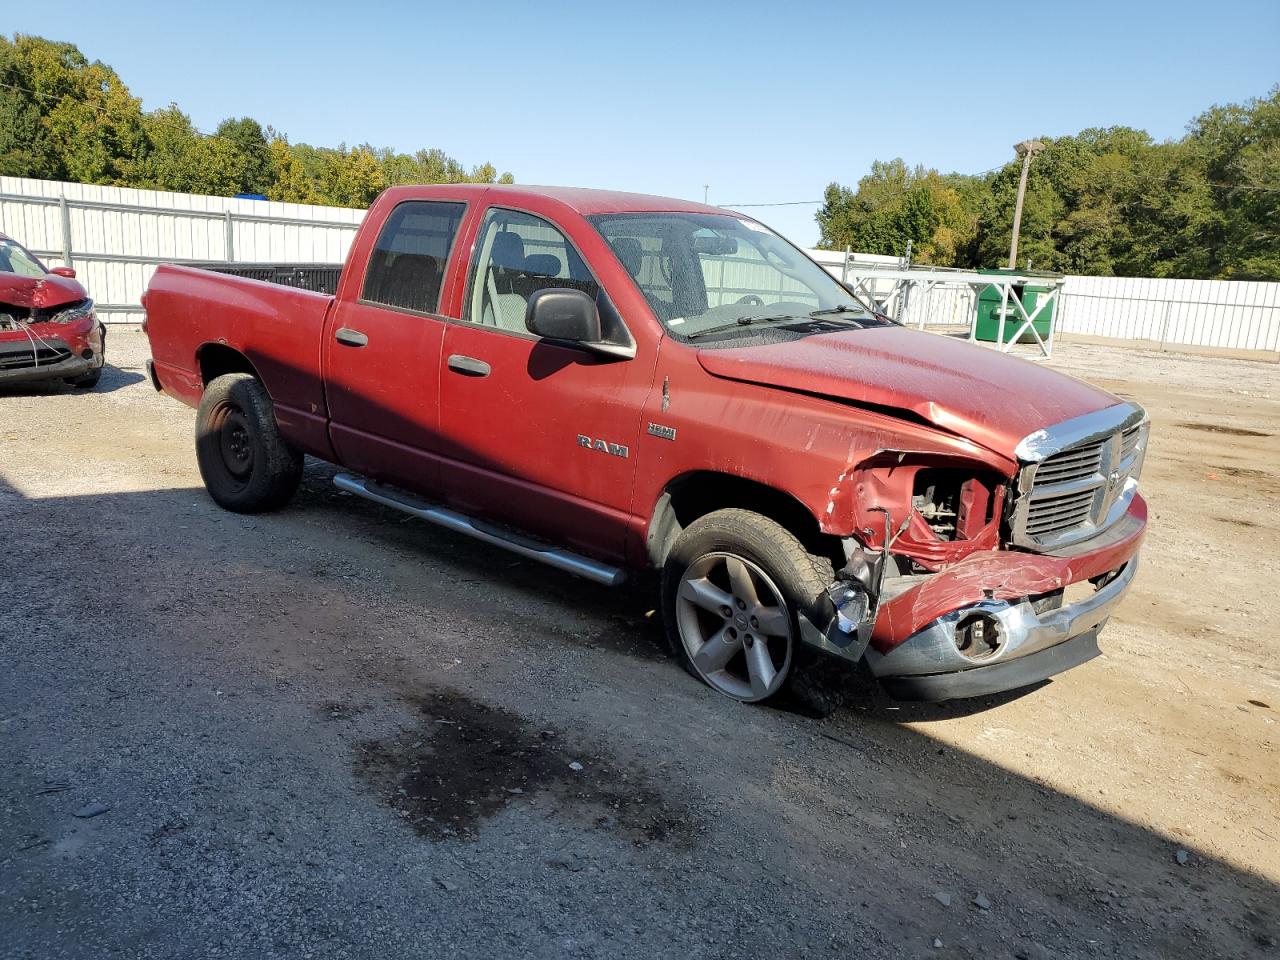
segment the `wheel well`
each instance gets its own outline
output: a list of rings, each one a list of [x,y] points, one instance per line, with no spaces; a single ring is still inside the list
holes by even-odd
[[[775,521],[792,533],[810,553],[830,558],[837,567],[844,562],[842,548],[838,538],[821,532],[818,522],[809,509],[791,495],[753,480],[709,471],[697,471],[678,478],[669,484],[659,499],[649,526],[647,549],[652,564],[660,569],[678,535],[696,519],[716,510],[732,507],[751,510]]]
[[[210,382],[220,376],[230,373],[244,372],[259,377],[251,362],[244,354],[232,347],[219,343],[210,343],[202,346],[196,354],[203,384],[207,386]]]

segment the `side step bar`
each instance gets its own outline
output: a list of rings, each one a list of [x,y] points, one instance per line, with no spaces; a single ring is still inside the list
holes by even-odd
[[[443,527],[606,586],[618,586],[627,576],[623,570],[473,519],[462,514],[416,499],[411,495],[347,473],[334,476],[334,485],[343,490]]]

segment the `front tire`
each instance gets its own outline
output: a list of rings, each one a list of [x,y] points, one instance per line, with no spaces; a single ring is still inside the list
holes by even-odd
[[[78,389],[91,389],[97,386],[100,381],[102,373],[102,368],[100,367],[80,377],[67,379],[66,381],[69,385]]]
[[[201,476],[212,499],[222,507],[235,512],[250,513],[277,509],[289,501],[300,483],[304,457],[280,436],[270,398],[260,381],[249,373],[231,373],[216,378],[207,385],[198,408],[196,422],[196,453]]]
[[[804,610],[821,623],[824,589],[834,580],[830,560],[809,554],[795,536],[774,521],[745,509],[724,509],[699,518],[679,535],[663,567],[662,604],[668,641],[684,668],[721,694],[743,702],[759,702],[773,697],[789,683],[801,654],[797,613]]]

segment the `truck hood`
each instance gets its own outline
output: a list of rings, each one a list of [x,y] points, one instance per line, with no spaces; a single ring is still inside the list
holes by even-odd
[[[925,421],[936,427],[964,437],[1013,460],[1017,442],[1039,429],[1122,402],[1117,397],[1096,387],[1028,361],[948,337],[896,327],[884,327],[817,335],[780,343],[698,351],[701,366],[713,376],[837,399]]]
[[[35,310],[44,310],[87,299],[86,290],[75,280],[51,274],[41,278],[26,277],[6,272],[0,272],[0,304]]]

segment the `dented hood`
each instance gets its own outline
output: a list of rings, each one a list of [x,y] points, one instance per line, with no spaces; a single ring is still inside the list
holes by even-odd
[[[5,272],[0,272],[0,303],[30,309],[47,309],[84,300],[88,297],[85,290],[76,280],[50,274],[38,279]]]
[[[698,351],[701,366],[715,376],[838,399],[919,418],[1011,458],[1018,441],[1034,431],[1120,402],[1115,396],[1083,382],[1028,361],[948,337],[894,326],[816,335],[781,343]]]

